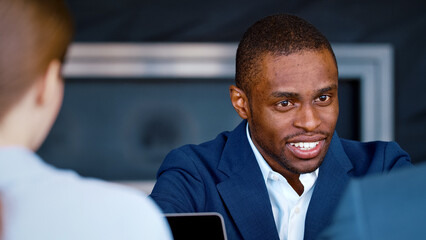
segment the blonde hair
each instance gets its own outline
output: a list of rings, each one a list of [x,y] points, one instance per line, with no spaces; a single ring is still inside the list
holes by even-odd
[[[73,26],[70,14],[65,4],[62,0],[0,0],[0,121],[13,105],[20,100],[26,92],[40,77],[46,70],[50,62],[55,59],[63,61],[68,46],[71,41],[73,32]]]

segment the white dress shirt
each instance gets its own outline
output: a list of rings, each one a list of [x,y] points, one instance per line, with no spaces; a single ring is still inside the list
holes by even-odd
[[[247,123],[246,131],[248,140],[261,170],[268,192],[277,229],[281,240],[303,240],[306,214],[318,174],[319,170],[318,169],[311,173],[301,174],[299,178],[304,187],[304,192],[300,197],[296,192],[282,175],[272,170],[268,163],[264,159],[252,141],[250,135]]]
[[[119,239],[134,240],[148,239],[167,240],[172,238],[165,219],[154,202],[143,194],[135,190],[114,184],[109,184],[98,180],[80,177],[75,172],[68,170],[59,170],[43,162],[36,154],[24,148],[16,147],[0,147],[0,192],[3,211],[3,240],[22,240],[26,239],[47,240],[92,240],[96,239],[109,240],[115,240]]]

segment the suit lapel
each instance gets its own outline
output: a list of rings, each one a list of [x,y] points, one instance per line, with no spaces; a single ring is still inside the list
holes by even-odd
[[[318,235],[329,223],[335,208],[350,178],[349,171],[353,168],[352,164],[346,154],[336,133],[335,133],[326,156],[322,164],[319,169],[319,174],[308,210],[305,222],[305,233],[304,238],[305,240],[316,239]]]
[[[244,239],[266,239],[270,240],[279,239],[266,186],[260,169],[247,139],[245,131],[246,121],[243,121],[229,136],[219,165],[219,169],[230,177],[216,186],[231,216]]]

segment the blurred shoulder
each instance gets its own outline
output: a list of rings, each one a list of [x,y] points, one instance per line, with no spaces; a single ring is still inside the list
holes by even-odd
[[[62,170],[47,166],[45,171],[17,184],[15,188],[7,193],[5,197],[7,210],[7,217],[14,220],[9,222],[12,226],[10,232],[18,234],[16,239],[24,239],[28,236],[36,236],[40,239],[150,239],[170,239],[170,233],[165,220],[161,212],[154,202],[143,193],[135,189],[96,179],[82,177],[70,170]],[[32,226],[24,232],[17,230],[25,226]],[[34,222],[34,218],[41,220]]]

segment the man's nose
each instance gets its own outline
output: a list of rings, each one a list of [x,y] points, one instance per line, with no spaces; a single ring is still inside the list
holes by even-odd
[[[304,129],[307,132],[311,132],[318,128],[321,124],[321,120],[319,115],[316,109],[311,105],[304,105],[299,108],[296,118],[294,121],[294,126],[298,128]]]

